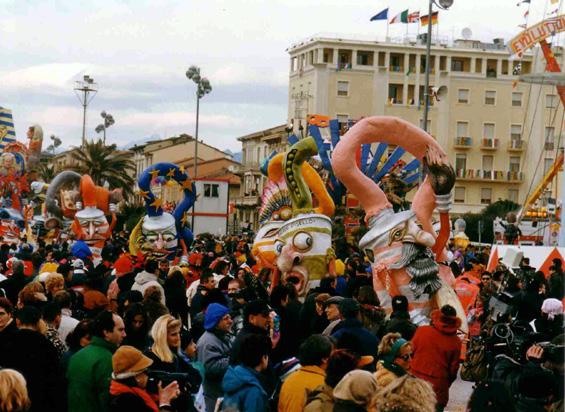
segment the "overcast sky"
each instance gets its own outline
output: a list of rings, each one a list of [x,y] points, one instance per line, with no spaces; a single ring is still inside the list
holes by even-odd
[[[54,134],[63,139],[63,147],[80,144],[82,121],[82,107],[73,92],[74,82],[87,73],[98,83],[99,91],[88,108],[87,135],[95,137],[94,129],[101,120],[99,114],[103,109],[113,114],[116,122],[108,131],[108,141],[122,145],[148,137],[167,137],[184,132],[194,134],[195,112],[195,87],[184,75],[190,64],[199,65],[212,84],[214,90],[202,100],[200,138],[222,149],[241,150],[236,137],[286,122],[287,110],[288,56],[285,49],[294,42],[320,32],[383,37],[386,29],[385,22],[370,22],[368,18],[390,5],[389,18],[406,8],[425,12],[427,0],[107,0],[23,0],[0,0],[0,105],[12,109],[18,138],[23,141],[27,127],[35,122],[41,124],[47,136]],[[529,5],[516,6],[517,0],[456,0],[450,11],[440,13],[440,35],[458,37],[464,27],[472,28],[474,38],[489,40],[495,37],[510,38],[521,30],[516,25],[526,22],[523,16]],[[529,22],[535,22],[555,8],[548,0],[531,0]],[[405,34],[406,25],[390,25],[390,36]],[[416,34],[417,24],[409,27],[410,34]]]

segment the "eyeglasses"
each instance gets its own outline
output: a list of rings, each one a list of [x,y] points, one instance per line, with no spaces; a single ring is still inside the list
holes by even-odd
[[[400,358],[405,361],[407,361],[413,358],[413,353],[408,353],[408,354],[397,356]]]

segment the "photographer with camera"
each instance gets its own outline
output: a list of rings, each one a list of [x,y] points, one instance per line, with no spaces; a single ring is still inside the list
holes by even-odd
[[[495,357],[491,379],[502,383],[515,400],[517,412],[541,412],[562,410],[563,400],[565,335],[561,334],[549,343],[531,345],[526,352],[525,357],[526,361],[522,363],[505,354],[500,354]]]
[[[173,381],[163,388],[161,382],[158,383],[158,404],[146,390],[149,379],[147,369],[153,364],[152,360],[142,354],[142,352],[131,346],[123,345],[112,355],[112,369],[113,367],[112,380],[110,386],[110,412],[120,412],[129,411],[146,412],[173,411],[171,404],[180,394],[179,386],[177,382]]]
[[[179,383],[180,395],[171,403],[171,410],[180,412],[191,411],[195,411],[194,403],[191,394],[197,393],[202,380],[199,372],[181,358],[178,353],[180,347],[181,339],[180,333],[181,329],[181,322],[170,315],[163,315],[157,319],[152,328],[151,335],[154,343],[146,354],[153,362],[149,368],[150,374],[154,376],[155,380],[165,383],[175,380]],[[155,391],[155,387],[154,389],[149,392]]]

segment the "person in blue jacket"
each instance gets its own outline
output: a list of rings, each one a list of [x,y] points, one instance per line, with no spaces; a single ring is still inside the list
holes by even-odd
[[[245,412],[252,412],[256,411],[261,412],[270,410],[269,405],[268,396],[260,381],[260,373],[268,368],[269,356],[271,349],[271,341],[266,335],[251,334],[244,337],[241,347],[250,349],[241,352],[240,357],[241,364],[229,367],[223,379],[222,385],[224,393],[224,397],[222,410],[238,411]]]

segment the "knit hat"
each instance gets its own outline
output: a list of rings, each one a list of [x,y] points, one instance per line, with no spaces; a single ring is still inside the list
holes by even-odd
[[[553,298],[544,299],[541,309],[542,312],[548,315],[548,318],[550,321],[554,319],[555,316],[563,313],[563,306],[562,302],[557,299]]]
[[[112,379],[126,379],[135,376],[143,371],[153,364],[153,360],[147,357],[140,351],[134,347],[126,345],[119,347],[113,355],[112,358],[112,366],[113,368]]]
[[[210,330],[216,327],[216,326],[225,315],[229,313],[229,309],[221,304],[215,303],[211,303],[208,307],[205,313],[204,320],[204,326],[205,330]]]
[[[370,401],[376,392],[378,388],[377,382],[373,374],[367,371],[357,369],[347,373],[337,385],[332,393],[337,400],[350,401],[361,406],[366,406]]]
[[[360,305],[355,299],[349,298],[343,298],[339,304],[339,310],[341,314],[344,318],[352,318],[356,317],[360,310]]]

